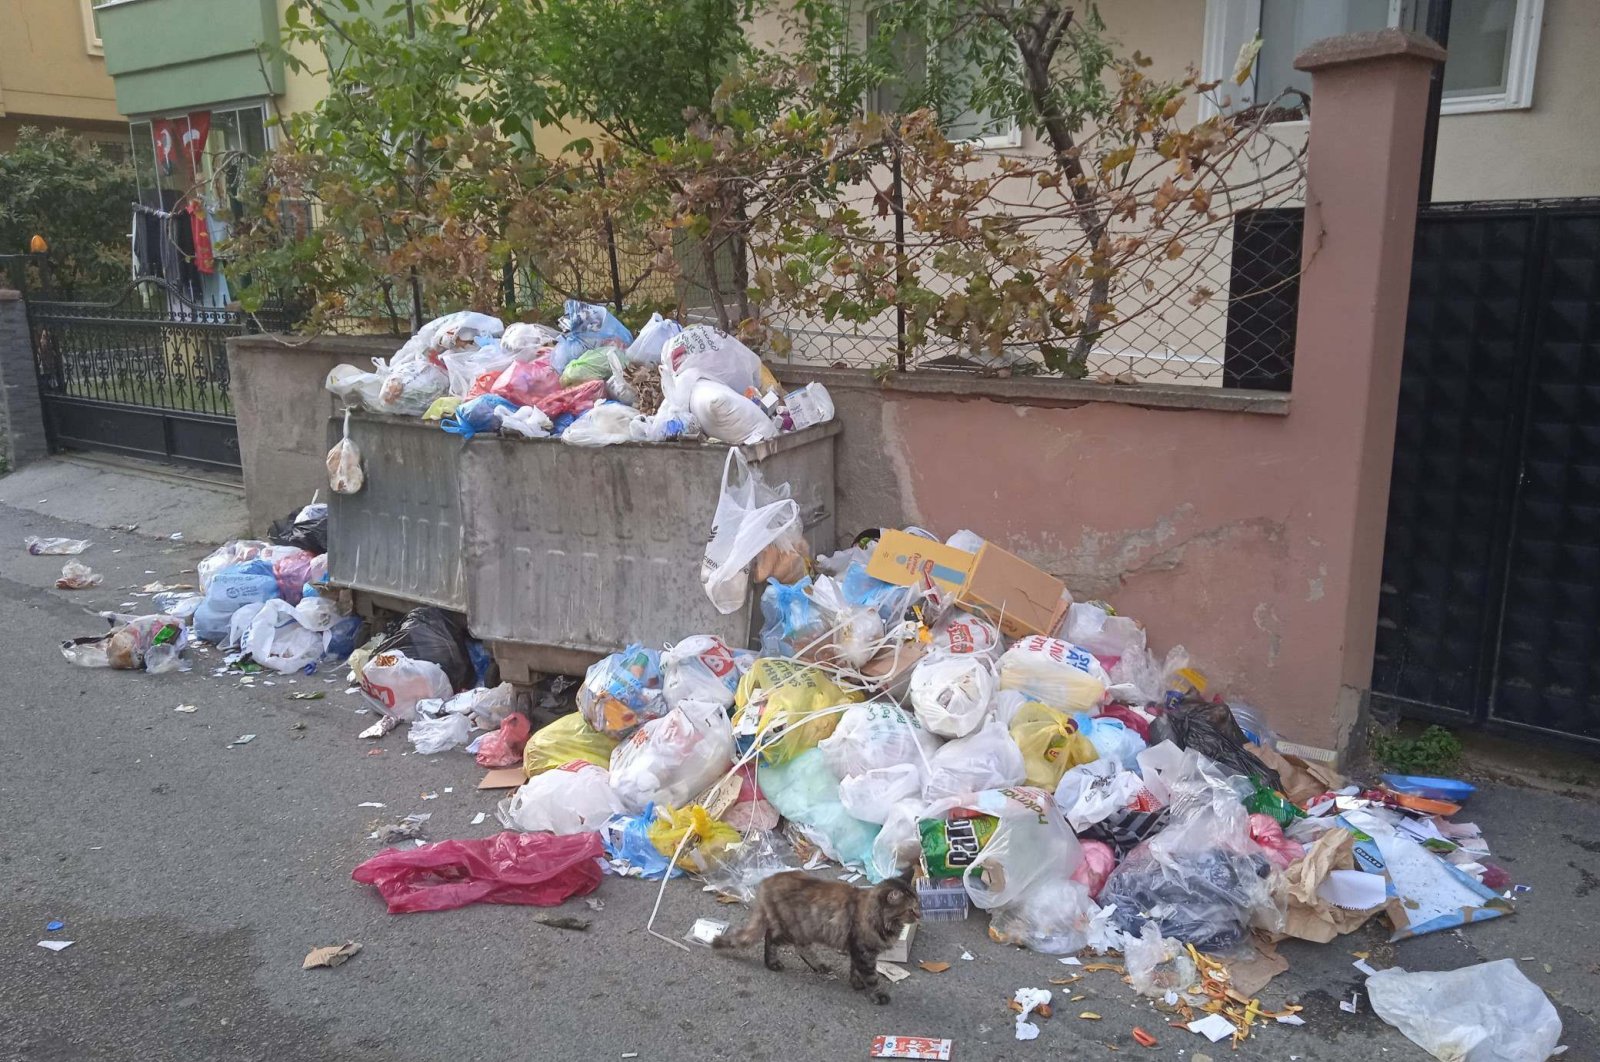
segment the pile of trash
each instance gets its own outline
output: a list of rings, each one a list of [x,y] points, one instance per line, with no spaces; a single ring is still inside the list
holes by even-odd
[[[468,438],[483,432],[529,438],[556,437],[579,447],[703,438],[730,444],[753,443],[832,420],[835,408],[825,388],[816,382],[786,393],[757,355],[737,339],[707,325],[682,326],[657,314],[635,336],[603,306],[568,300],[559,331],[532,322],[504,325],[500,319],[468,310],[428,322],[389,359],[375,359],[371,371],[347,364],[330,371],[325,386],[348,407],[439,422],[443,430]],[[359,467],[336,452],[329,457],[330,477],[349,483],[348,492],[359,490]]]

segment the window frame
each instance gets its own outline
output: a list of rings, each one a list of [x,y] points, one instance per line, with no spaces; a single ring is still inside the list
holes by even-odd
[[[1532,109],[1538,49],[1542,33],[1545,0],[1513,0],[1515,7],[1508,49],[1505,90],[1499,92],[1446,96],[1441,100],[1440,115],[1470,114]],[[1201,69],[1204,81],[1220,81],[1218,92],[1230,92],[1232,105],[1250,105],[1256,101],[1255,72],[1244,86],[1234,86],[1229,78],[1241,47],[1260,32],[1262,0],[1206,0]],[[1399,26],[1404,12],[1405,0],[1389,0],[1389,27]],[[1201,118],[1214,116],[1223,109],[1209,96],[1201,105]]]
[[[83,22],[83,28],[86,51],[88,55],[103,58],[105,54],[103,40],[97,29],[94,12],[97,5],[95,0],[80,0],[80,10]]]
[[[1023,141],[1021,124],[1013,117],[1002,131],[951,141],[954,143],[968,145],[980,150],[1000,150],[1021,148]],[[881,110],[879,96],[881,87],[870,91],[869,109],[877,111]],[[862,29],[867,34],[872,34],[872,27],[867,26]],[[924,68],[929,60],[925,55]],[[931,36],[924,30],[924,36]]]

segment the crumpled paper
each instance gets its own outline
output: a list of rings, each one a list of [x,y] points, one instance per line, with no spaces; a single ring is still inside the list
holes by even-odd
[[[348,940],[344,944],[316,948],[309,952],[302,963],[302,969],[309,969],[321,967],[335,967],[342,964],[361,950],[362,944]]]
[[[1384,908],[1383,904],[1361,911],[1346,910],[1330,903],[1318,896],[1318,889],[1331,871],[1356,869],[1353,853],[1353,835],[1345,829],[1335,828],[1324,833],[1309,846],[1304,859],[1293,865],[1282,875],[1280,888],[1287,894],[1287,920],[1283,936],[1326,944],[1338,936],[1352,932]]]

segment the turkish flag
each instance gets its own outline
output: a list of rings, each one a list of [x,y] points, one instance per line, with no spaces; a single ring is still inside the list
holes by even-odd
[[[187,114],[187,127],[183,130],[181,138],[184,156],[188,163],[191,173],[198,174],[200,170],[200,163],[208,138],[211,116],[210,111],[198,111]]]
[[[158,167],[163,175],[171,175],[174,171],[179,151],[180,140],[182,135],[181,120],[165,119],[158,119],[152,122],[152,133],[156,158]]]

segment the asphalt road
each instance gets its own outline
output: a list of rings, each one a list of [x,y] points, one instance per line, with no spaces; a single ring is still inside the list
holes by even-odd
[[[597,893],[599,913],[574,900],[565,911],[594,920],[586,934],[537,925],[538,909],[484,906],[444,913],[391,917],[375,894],[349,880],[350,869],[377,849],[366,836],[376,823],[427,810],[433,839],[492,833],[494,801],[474,790],[482,771],[462,752],[416,757],[397,733],[372,757],[354,735],[371,721],[343,685],[318,676],[249,687],[210,675],[215,653],[188,674],[160,676],[73,668],[58,655],[60,640],[99,631],[101,621],[85,612],[136,600],[127,589],[192,568],[205,547],[88,528],[0,506],[0,634],[5,692],[0,723],[0,1057],[41,1062],[177,1059],[452,1062],[557,1058],[671,1060],[864,1059],[876,1033],[953,1037],[956,1059],[1092,1058],[1421,1059],[1425,1056],[1366,1009],[1347,1015],[1336,1004],[1360,984],[1351,952],[1371,951],[1374,965],[1442,970],[1509,956],[1550,993],[1564,1020],[1568,1060],[1600,1060],[1600,808],[1540,791],[1492,786],[1468,808],[1518,882],[1531,886],[1514,917],[1388,947],[1377,922],[1328,946],[1285,944],[1291,967],[1263,996],[1302,1002],[1306,1027],[1266,1026],[1237,1053],[1172,1027],[1112,973],[1087,974],[1032,1043],[1016,1043],[1005,1003],[1013,991],[1069,972],[1053,959],[989,943],[982,920],[923,926],[912,959],[951,961],[942,975],[914,970],[887,1007],[874,1007],[839,981],[792,968],[774,975],[749,957],[681,951],[644,933],[656,886],[608,877]],[[25,534],[88,536],[96,545],[81,558],[106,576],[101,588],[73,593],[52,588],[62,559],[29,557],[21,546]],[[659,926],[677,937],[699,916],[739,918],[685,881],[669,886]],[[365,949],[339,969],[300,970],[311,947],[357,940]],[[1137,1048],[1129,1036],[1136,1024],[1158,1036],[1158,1048]],[[49,935],[76,941],[59,954],[35,946]],[[323,701],[291,701],[289,693],[324,689]],[[245,732],[259,735],[248,746],[227,746]],[[67,922],[58,935],[44,932],[50,918]]]

